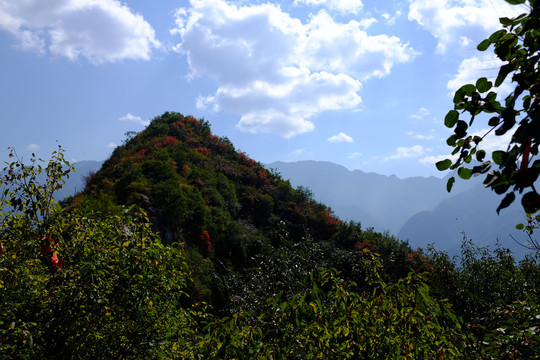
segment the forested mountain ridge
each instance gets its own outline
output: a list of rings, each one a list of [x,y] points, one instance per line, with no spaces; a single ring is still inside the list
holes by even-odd
[[[191,117],[173,113],[166,113],[151,122],[147,129],[138,134],[116,149],[100,170],[89,179],[82,197],[93,197],[112,196],[115,204],[140,206],[148,212],[165,242],[181,241],[192,244],[197,242],[203,231],[210,233],[213,250],[221,256],[229,255],[234,262],[243,262],[248,249],[236,247],[242,239],[264,229],[272,236],[273,229],[283,220],[287,225],[287,230],[294,238],[300,238],[306,234],[316,239],[329,239],[336,231],[341,221],[335,218],[329,208],[312,200],[307,193],[293,189],[288,181],[283,180],[280,176],[267,170],[259,163],[242,152],[237,152],[230,140],[212,135],[208,123]]]
[[[84,191],[77,197],[77,201],[88,201],[104,211],[119,211],[118,206],[139,207],[147,212],[154,229],[165,243],[182,242],[197,250],[203,258],[210,259],[209,267],[224,262],[238,268],[252,265],[252,258],[279,247],[302,242],[329,243],[334,252],[345,252],[342,269],[349,269],[355,261],[355,246],[361,244],[381,253],[389,275],[395,278],[406,275],[412,263],[424,267],[422,257],[408,258],[413,250],[406,244],[371,230],[364,231],[357,223],[345,223],[336,217],[330,208],[314,200],[308,189],[295,189],[277,173],[270,171],[244,153],[237,151],[229,140],[212,135],[208,122],[176,113],[166,113],[153,120],[147,128],[118,147],[97,173],[89,178]],[[202,281],[200,285],[205,300],[220,303],[227,300],[218,285]],[[328,260],[320,258],[321,264]]]

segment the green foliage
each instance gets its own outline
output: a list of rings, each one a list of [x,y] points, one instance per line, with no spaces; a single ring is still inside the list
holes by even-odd
[[[456,91],[454,98],[454,109],[449,111],[444,120],[445,125],[455,131],[446,142],[453,148],[452,155],[459,155],[455,161],[448,159],[438,162],[436,167],[441,171],[449,169],[458,171],[459,178],[468,179],[473,175],[488,173],[483,184],[500,195],[507,193],[498,208],[497,212],[511,204],[515,198],[515,193],[526,192],[522,198],[522,206],[527,213],[536,213],[540,208],[540,196],[533,185],[540,173],[540,162],[531,160],[538,153],[539,139],[540,79],[539,57],[540,45],[540,1],[506,1],[511,4],[527,4],[529,12],[512,18],[500,18],[503,29],[497,31],[478,45],[478,50],[485,51],[492,45],[495,55],[504,63],[501,67],[494,83],[485,78],[478,79],[475,84],[466,84]],[[493,152],[492,160],[500,169],[489,171],[493,162],[484,160],[486,153],[480,146],[485,136],[492,132],[497,136],[505,135],[508,131],[513,131],[511,140],[506,149]],[[482,114],[489,114],[490,118],[488,122],[489,130],[482,137],[469,135],[469,131],[474,122]],[[510,74],[514,89],[503,102],[499,100],[496,92],[490,90],[501,85]],[[448,184],[448,191],[452,188],[454,177],[450,177]],[[476,166],[468,165],[474,160],[484,163]]]
[[[539,301],[540,271],[538,255],[527,257],[517,264],[509,250],[497,247],[493,252],[486,248],[477,248],[470,240],[463,243],[461,256],[457,265],[443,253],[432,251],[433,268],[428,277],[428,283],[436,298],[446,298],[453,305],[457,314],[463,318],[471,343],[469,356],[485,358],[505,358],[532,359],[540,356],[537,345],[540,338],[538,331],[540,327],[540,310]]]
[[[58,150],[52,153],[52,157],[44,169],[41,164],[44,160],[36,158],[33,153],[29,165],[23,164],[14,149],[10,148],[9,157],[16,159],[12,163],[7,163],[0,178],[0,211],[12,210],[8,213],[0,214],[6,217],[14,217],[26,226],[30,224],[35,227],[39,234],[44,235],[43,228],[48,222],[55,205],[54,193],[62,187],[73,168],[64,158],[63,149],[58,145]],[[45,184],[40,184],[37,178],[44,171],[47,179]],[[7,226],[3,223],[0,231]]]
[[[63,158],[54,153],[49,165],[50,171],[45,185],[26,188],[12,187],[12,194],[22,194],[28,200],[2,216],[2,227],[0,236],[0,358],[91,358],[95,359],[161,357],[175,349],[187,352],[186,341],[194,336],[194,319],[201,316],[189,305],[186,290],[190,281],[189,269],[181,245],[164,246],[158,237],[152,233],[145,214],[101,215],[84,209],[62,210],[51,205],[52,192],[60,187]],[[21,176],[12,172],[7,184],[11,186],[25,184],[34,179],[35,169],[16,161],[11,168],[25,169]],[[47,223],[35,215],[48,214]],[[54,267],[50,266],[53,259],[57,260]],[[51,246],[51,251],[43,251]]]
[[[0,359],[93,358],[264,359],[379,359],[538,358],[540,268],[537,257],[528,257],[517,265],[510,253],[498,248],[493,254],[466,242],[459,263],[436,251],[428,255],[387,234],[362,229],[359,223],[339,221],[328,207],[314,201],[308,188],[293,189],[290,184],[245,155],[237,152],[229,141],[211,135],[208,122],[167,112],[154,120],[147,130],[130,137],[88,182],[87,189],[62,208],[51,199],[70,169],[59,148],[49,163],[45,185],[35,183],[35,174],[42,170],[34,159],[29,167],[18,160],[9,165],[1,181],[5,190],[0,221]],[[486,89],[487,84],[481,81],[475,86]]]
[[[323,269],[312,270],[305,279],[303,290],[287,298],[281,293],[261,304],[255,321],[244,312],[236,313],[230,318],[224,318],[206,328],[208,332],[205,357],[209,358],[236,359],[360,359],[459,358],[465,339],[460,335],[461,323],[446,303],[434,300],[429,294],[429,290],[416,275],[412,274],[394,284],[387,284],[379,278],[380,265],[373,259],[365,263],[368,274],[365,281],[370,283],[374,291],[362,294],[352,291],[356,284],[343,281],[337,272]]]

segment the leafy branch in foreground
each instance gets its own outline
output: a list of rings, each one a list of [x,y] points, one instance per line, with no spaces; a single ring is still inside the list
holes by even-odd
[[[513,203],[516,198],[516,192],[523,195],[520,201],[526,213],[533,214],[540,210],[540,196],[534,185],[540,173],[540,160],[533,160],[538,154],[540,139],[540,73],[539,69],[540,51],[540,0],[506,0],[509,4],[526,6],[529,11],[514,18],[500,17],[503,29],[497,31],[478,45],[478,50],[485,51],[493,45],[495,55],[503,62],[494,83],[483,77],[478,79],[475,84],[466,84],[456,91],[453,101],[454,109],[449,111],[444,120],[446,126],[455,131],[447,140],[447,144],[453,148],[452,155],[459,155],[455,160],[446,159],[437,163],[437,168],[442,171],[449,169],[456,170],[459,178],[468,179],[475,175],[487,173],[484,184],[500,195],[506,194],[497,208],[497,212]],[[486,159],[486,151],[481,149],[480,145],[487,135],[493,132],[497,136],[502,136],[513,130],[511,139],[506,149],[494,151],[492,155],[492,161]],[[488,122],[489,130],[482,136],[471,134],[470,128],[481,113],[492,115]],[[498,98],[497,92],[492,89],[500,86],[510,74],[514,88],[502,103]],[[451,177],[446,185],[449,192],[452,188],[455,178]],[[493,163],[498,166],[498,170],[490,170]],[[480,165],[472,166],[473,159]]]

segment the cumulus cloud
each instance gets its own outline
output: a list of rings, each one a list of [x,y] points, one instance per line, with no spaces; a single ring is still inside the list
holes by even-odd
[[[218,88],[214,93],[199,97],[196,104],[200,108],[209,108],[215,111],[228,111],[241,115],[237,126],[240,130],[253,133],[266,132],[277,133],[288,137],[314,130],[314,125],[309,119],[323,111],[346,109],[354,109],[362,101],[358,93],[361,88],[361,81],[374,77],[382,77],[389,74],[394,64],[410,61],[415,55],[415,51],[396,37],[384,35],[370,36],[365,30],[366,23],[361,21],[336,22],[325,10],[313,15],[304,23],[284,12],[277,5],[269,4],[238,6],[223,0],[192,0],[190,8],[181,8],[176,13],[177,27],[172,32],[181,38],[176,50],[186,55],[190,70],[189,77],[208,76],[217,82]]]
[[[429,134],[427,135],[423,134],[415,133],[411,131],[410,131],[406,134],[416,139],[425,140],[430,140],[434,138],[434,136],[433,134]]]
[[[390,26],[395,24],[396,20],[402,15],[402,12],[398,10],[393,14],[386,13],[382,13],[381,16],[385,19],[385,23]]]
[[[285,156],[286,161],[296,161],[300,159],[304,159],[309,158],[313,156],[312,152],[302,148],[300,148],[291,152]]]
[[[40,146],[34,143],[30,143],[32,144],[27,145],[26,149],[29,151],[38,151],[40,148]]]
[[[429,112],[426,108],[422,107],[415,113],[408,116],[411,118],[417,119],[421,119],[426,116],[429,115]]]
[[[113,62],[124,59],[149,59],[152,49],[161,46],[155,38],[153,29],[140,15],[132,13],[128,7],[115,0],[28,0],[22,1],[0,0],[0,30],[8,31],[19,39],[19,46],[26,50],[33,50],[43,54],[48,52],[52,55],[66,57],[73,61],[83,56],[91,62],[98,64],[108,62]]]
[[[446,155],[442,154],[444,155],[430,155],[422,158],[418,160],[420,163],[425,164],[433,164],[433,165],[438,162],[446,159],[450,159],[454,162],[457,158],[457,156],[451,156],[450,154]]]
[[[418,157],[424,154],[426,150],[422,146],[418,145],[415,145],[411,147],[398,147],[396,150],[395,154],[392,155],[385,158],[384,160],[395,160],[404,158],[417,157]]]
[[[515,14],[515,9],[513,9],[503,0],[409,0],[410,5],[408,17],[410,21],[415,21],[424,28],[432,33],[434,37],[438,39],[437,51],[444,54],[449,46],[470,46],[470,44],[477,44],[490,34],[500,28],[499,17],[506,16],[511,16]]]
[[[353,138],[346,134],[342,132],[341,132],[337,135],[332,136],[327,140],[330,142],[349,142],[349,143],[354,141]]]
[[[493,55],[488,53],[483,53],[463,60],[460,65],[457,73],[447,84],[447,88],[449,91],[449,96],[453,97],[456,90],[466,84],[472,83],[474,84],[478,78],[485,77],[489,79],[494,83],[498,73],[499,69],[504,63]],[[506,80],[499,87],[491,89],[502,96],[509,94],[513,89],[510,80],[511,76],[508,76]]]
[[[363,6],[362,0],[295,0],[294,5],[304,4],[307,5],[328,8],[326,9],[335,10],[344,13],[348,13],[357,14],[359,10],[361,10]]]
[[[123,121],[129,121],[143,126],[147,126],[149,123],[149,121],[145,120],[138,116],[136,116],[130,113],[127,113],[127,114],[119,118],[118,120]]]
[[[513,131],[510,131],[501,136],[495,135],[493,131],[488,133],[488,129],[485,128],[471,134],[472,137],[477,136],[484,137],[478,148],[485,150],[488,155],[497,150],[507,150],[508,145],[512,139]]]

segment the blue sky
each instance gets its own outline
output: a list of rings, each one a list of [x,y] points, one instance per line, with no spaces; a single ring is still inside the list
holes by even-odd
[[[251,1],[201,0],[0,0],[0,130],[1,160],[7,160],[7,147],[12,146],[26,160],[32,151],[46,159],[59,143],[70,161],[106,159],[117,145],[121,144],[127,131],[141,131],[148,121],[166,111],[176,111],[210,121],[214,134],[228,137],[238,148],[260,162],[311,160],[331,161],[355,169],[402,177],[441,175],[433,164],[451,153],[444,140],[450,134],[443,124],[444,115],[452,108],[452,91],[482,76],[494,78],[500,65],[490,51],[479,53],[475,45],[499,28],[498,17],[519,15],[521,9],[509,7],[503,0],[337,0]],[[496,148],[509,139],[494,138],[485,140],[487,149]]]

